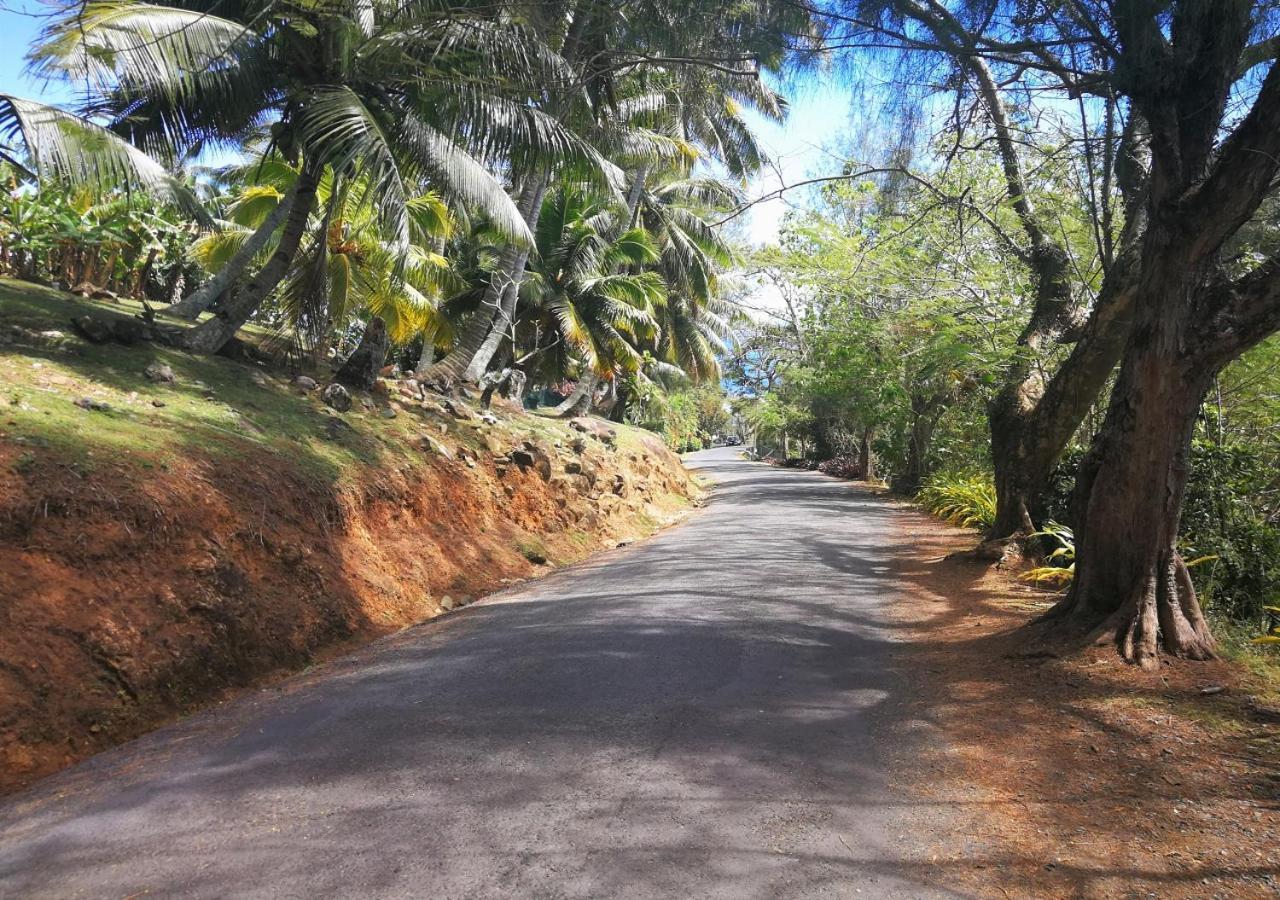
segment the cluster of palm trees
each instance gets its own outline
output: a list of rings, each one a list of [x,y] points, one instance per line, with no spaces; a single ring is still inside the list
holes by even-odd
[[[102,0],[73,5],[47,27],[29,58],[37,75],[74,82],[85,101],[74,113],[10,96],[0,101],[0,155],[46,182],[146,191],[189,214],[205,230],[192,251],[212,276],[170,310],[197,321],[182,340],[194,352],[218,352],[251,320],[271,323],[322,359],[355,319],[381,344],[421,346],[419,376],[439,387],[480,380],[490,369],[515,366],[545,385],[576,379],[573,409],[595,400],[598,386],[611,404],[630,382],[713,377],[725,318],[716,283],[731,254],[711,223],[736,194],[709,172],[740,181],[764,161],[743,112],[779,119],[785,104],[760,78],[810,26],[797,5],[581,0],[181,0],[165,3]],[[240,162],[217,174],[217,203],[200,205],[189,172],[192,164],[214,151],[235,153]]]

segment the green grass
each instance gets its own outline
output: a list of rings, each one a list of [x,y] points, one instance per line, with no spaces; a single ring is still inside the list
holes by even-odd
[[[171,464],[175,458],[195,454],[219,462],[235,463],[264,452],[286,454],[303,474],[331,484],[351,466],[393,462],[411,455],[407,439],[423,424],[417,415],[388,420],[357,407],[343,417],[353,427],[331,436],[324,428],[329,416],[316,395],[304,396],[291,387],[289,373],[217,357],[203,357],[149,343],[128,347],[113,343],[96,345],[80,338],[69,323],[73,317],[88,313],[107,317],[134,314],[141,304],[90,301],[25,283],[0,279],[0,437],[29,446],[19,461],[31,465],[42,452],[90,469],[103,460],[134,461],[144,468]],[[153,361],[170,365],[178,379],[175,384],[152,383],[142,373]],[[74,405],[78,397],[106,403],[108,410],[86,410]]]
[[[424,431],[450,445],[480,449],[485,441],[476,430],[447,418],[449,436],[440,435],[438,419],[407,404],[398,418],[386,419],[356,403],[341,419],[350,426],[331,434],[325,425],[332,417],[315,392],[306,396],[291,387],[291,373],[219,357],[198,356],[156,344],[93,344],[79,337],[70,322],[76,316],[129,317],[142,311],[141,303],[92,301],[23,282],[0,278],[0,438],[23,447],[13,466],[31,468],[50,460],[87,472],[105,462],[135,464],[141,471],[169,466],[179,459],[199,458],[226,465],[242,465],[269,453],[290,460],[299,475],[328,486],[371,466],[398,468],[423,460],[412,439]],[[567,441],[573,434],[564,421],[543,415],[522,416],[511,434],[499,439],[513,444],[530,437]],[[152,383],[142,374],[151,363],[169,364],[178,379],[174,384]],[[640,430],[617,424],[620,448],[639,447]],[[86,410],[74,404],[80,397],[108,404],[108,410]],[[251,329],[245,336],[250,343],[266,335]],[[312,373],[322,382],[326,373]]]

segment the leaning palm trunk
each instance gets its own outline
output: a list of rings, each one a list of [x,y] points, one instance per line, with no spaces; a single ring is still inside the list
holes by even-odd
[[[627,202],[629,227],[634,228],[638,226],[640,207],[643,193],[649,170],[648,164],[639,166],[635,173],[627,195]]]
[[[186,349],[202,353],[215,353],[228,343],[285,276],[291,266],[306,229],[315,200],[319,181],[318,172],[306,166],[295,181],[295,193],[278,245],[269,260],[247,285],[224,306],[216,315],[188,331],[181,343]]]
[[[259,227],[232,256],[222,268],[200,288],[166,309],[168,313],[183,318],[193,320],[210,307],[242,275],[254,258],[265,248],[271,237],[285,220],[297,196],[298,182],[297,180]]]
[[[478,383],[506,335],[509,323],[513,320],[520,285],[531,249],[527,246],[509,246],[500,257],[500,261],[481,300],[480,307],[467,324],[453,349],[443,358],[421,373],[423,381],[446,390],[459,381]],[[529,181],[521,192],[518,208],[532,233],[536,228],[548,182],[546,177],[540,176]]]
[[[560,417],[570,417],[585,414],[590,411],[598,379],[593,371],[587,370],[582,375],[570,396],[554,409],[554,414]]]

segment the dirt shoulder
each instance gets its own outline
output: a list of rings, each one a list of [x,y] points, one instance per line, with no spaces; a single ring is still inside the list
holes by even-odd
[[[1280,892],[1280,710],[1259,684],[1236,664],[1168,662],[1152,674],[1119,664],[1111,647],[1099,647],[1069,658],[1029,653],[1020,627],[1048,605],[1046,595],[982,563],[945,559],[949,553],[971,547],[975,538],[900,503],[902,601],[900,613],[905,632],[904,664],[920,675],[913,718],[938,735],[900,773],[922,805],[942,805],[950,811],[927,853],[937,883],[971,895],[1001,897],[1271,897]]]

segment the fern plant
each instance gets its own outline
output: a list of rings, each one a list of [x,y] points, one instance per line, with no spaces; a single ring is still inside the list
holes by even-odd
[[[996,492],[993,482],[986,475],[973,475],[963,476],[945,473],[940,473],[929,478],[916,497],[930,512],[952,524],[964,527],[988,528],[994,523],[996,512]]]
[[[1053,584],[1063,588],[1074,580],[1076,553],[1074,533],[1071,528],[1050,520],[1038,531],[1032,533],[1031,537],[1045,537],[1057,544],[1047,557],[1047,564],[1027,571],[1019,576],[1022,580],[1039,584]]]

